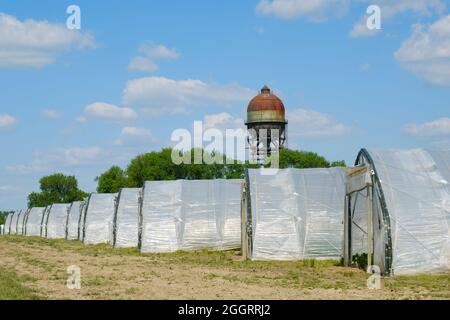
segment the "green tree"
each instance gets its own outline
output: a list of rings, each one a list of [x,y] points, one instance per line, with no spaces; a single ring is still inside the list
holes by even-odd
[[[14,212],[12,211],[0,211],[0,225],[4,225],[5,224],[6,218],[8,215],[9,214]]]
[[[182,168],[174,164],[171,159],[172,149],[164,149],[158,152],[152,152],[140,155],[133,159],[128,166],[126,172],[129,178],[130,186],[135,187],[142,187],[145,181],[160,180],[175,180],[179,176],[179,172]]]
[[[102,193],[115,193],[119,192],[121,188],[127,187],[129,184],[127,176],[125,172],[121,168],[117,166],[114,166],[95,179],[98,183],[97,192]]]
[[[84,199],[88,194],[79,189],[77,179],[73,176],[66,176],[60,173],[40,178],[40,185],[41,193],[34,192],[28,195],[28,204],[29,208],[34,207],[43,207],[57,203],[70,203],[74,201],[79,201]]]
[[[185,153],[186,159],[190,158],[191,159],[190,163],[178,165],[179,169],[177,171],[177,179],[186,179],[191,180],[195,179],[199,180],[206,179],[228,179],[243,178],[245,170],[245,165],[236,161],[232,161],[223,154],[219,152],[212,151],[212,152],[200,149],[193,149]],[[195,159],[197,153],[200,159]],[[217,161],[213,163],[213,159]]]
[[[207,164],[203,161],[199,164],[195,164],[194,158],[196,153],[194,149],[179,155],[186,159],[190,159],[190,164],[184,163],[177,165],[172,160],[172,149],[168,148],[157,152],[152,152],[140,155],[132,160],[128,166],[126,172],[129,186],[136,187],[142,187],[145,181],[188,179],[186,180],[202,179],[233,178],[243,178],[244,168],[244,164],[232,164],[228,165],[226,157],[222,153],[209,152],[204,150],[198,149],[197,154],[201,155],[202,159],[210,158],[221,159],[221,163]]]
[[[346,167],[346,164],[344,160],[339,160],[341,161],[335,161],[331,162],[330,167]]]
[[[330,163],[323,157],[318,155],[317,153],[305,151],[301,151],[286,149],[282,149],[280,152],[280,168],[330,168]]]
[[[116,166],[111,168],[97,178],[98,183],[97,192],[113,193],[117,192],[123,187],[142,187],[146,181],[188,179],[186,180],[203,179],[238,179],[244,177],[246,168],[257,168],[258,165],[233,161],[227,161],[226,155],[216,152],[210,152],[200,149],[193,149],[183,153],[179,152],[178,156],[191,163],[182,163],[178,165],[172,161],[173,149],[167,148],[160,151],[156,151],[140,155],[131,160],[125,171]],[[330,164],[325,158],[315,153],[311,152],[283,149],[280,153],[280,168],[327,168],[331,165],[336,166],[346,165],[343,161],[334,162]],[[208,164],[203,160],[210,158],[221,159],[220,163]],[[199,159],[194,159],[196,154],[200,156]],[[200,160],[201,164],[194,164]]]

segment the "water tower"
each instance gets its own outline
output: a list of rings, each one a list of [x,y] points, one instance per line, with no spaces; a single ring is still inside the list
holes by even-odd
[[[283,102],[277,96],[273,94],[268,86],[264,86],[261,90],[261,93],[253,98],[248,105],[246,126],[249,132],[248,137],[250,160],[260,163],[264,162],[267,156],[270,156],[273,152],[277,152],[284,147],[286,140],[287,123],[285,115],[285,108]]]

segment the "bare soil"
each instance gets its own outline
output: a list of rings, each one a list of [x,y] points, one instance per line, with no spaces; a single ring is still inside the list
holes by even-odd
[[[79,242],[61,240],[53,241],[37,238],[27,238],[4,236],[0,238],[0,268],[14,271],[26,287],[31,289],[44,299],[254,299],[258,300],[273,299],[450,299],[450,273],[404,277],[383,278],[381,290],[368,290],[366,284],[368,275],[361,270],[343,267],[332,261],[314,261],[270,262],[242,261],[237,251],[219,252],[206,251],[194,252],[179,252],[171,254],[141,254],[135,249],[113,249],[108,246],[86,246]],[[81,290],[68,289],[66,283],[68,278],[67,267],[75,264],[81,268]],[[8,288],[0,288],[7,292]]]

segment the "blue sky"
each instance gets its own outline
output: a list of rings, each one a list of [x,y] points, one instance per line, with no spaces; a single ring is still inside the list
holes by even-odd
[[[38,188],[39,177],[58,171],[76,175],[84,191],[95,191],[95,178],[113,164],[124,166],[137,154],[170,145],[170,134],[177,128],[191,128],[194,120],[202,120],[220,128],[241,126],[248,101],[266,83],[285,102],[289,123],[289,147],[318,152],[331,160],[343,159],[351,164],[360,148],[410,148],[426,146],[450,140],[450,2],[441,0],[332,0],[176,1],[38,1],[19,0],[0,3],[0,148],[0,209],[18,209],[26,206],[26,194]],[[366,9],[372,3],[381,7],[382,30],[373,33],[364,28]],[[81,31],[66,29],[66,7],[76,3],[81,9]]]

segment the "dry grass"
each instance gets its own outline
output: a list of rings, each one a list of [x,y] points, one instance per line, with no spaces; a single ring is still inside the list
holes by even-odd
[[[7,275],[6,279],[13,278],[13,282],[0,280],[0,291],[8,293],[19,291],[29,293],[29,298],[70,299],[326,299],[450,299],[450,274],[424,275],[405,277],[382,278],[382,290],[368,290],[366,286],[367,274],[358,269],[346,268],[333,261],[243,261],[236,251],[219,252],[215,251],[179,252],[168,254],[140,254],[137,249],[114,249],[106,245],[86,246],[76,241],[52,240],[6,236],[0,238],[0,271]],[[69,290],[66,286],[68,265],[78,265],[82,270],[82,290]],[[21,299],[20,295],[8,294],[0,298]]]
[[[0,300],[33,300],[46,298],[43,296],[38,294],[33,290],[23,285],[23,283],[29,282],[33,282],[36,280],[34,278],[23,276],[19,276],[12,270],[4,267],[0,267]]]

